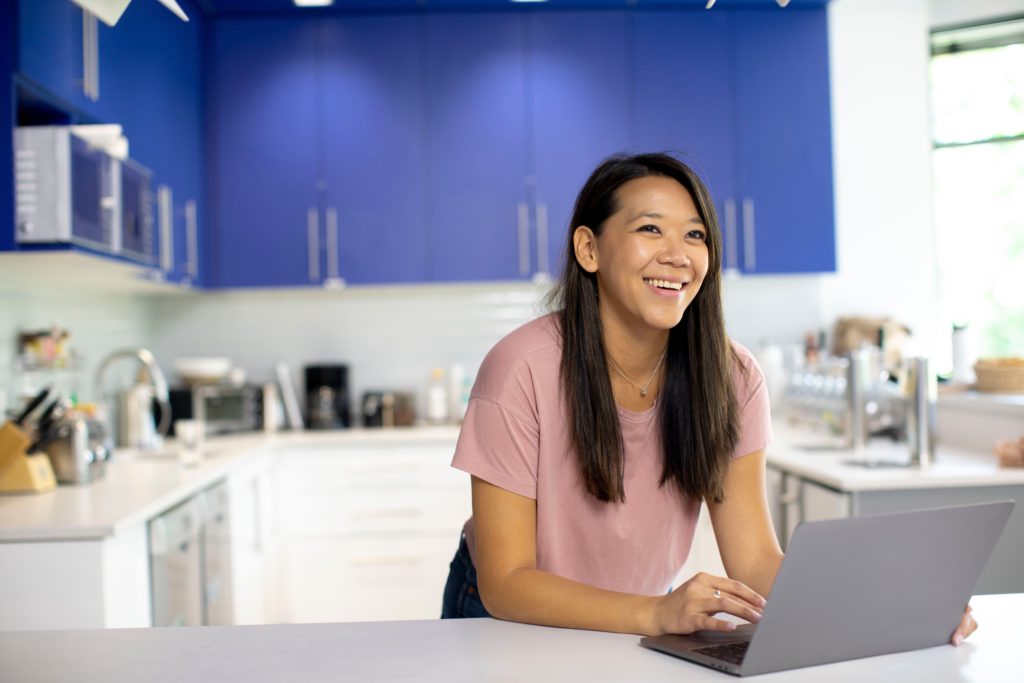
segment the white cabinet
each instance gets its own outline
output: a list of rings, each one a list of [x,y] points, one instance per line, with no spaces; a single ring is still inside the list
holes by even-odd
[[[269,452],[258,456],[230,474],[227,481],[229,502],[231,595],[229,600],[233,624],[262,624],[276,622],[276,604],[274,591],[275,543],[271,533],[272,501],[271,480],[272,457]]]
[[[403,444],[356,444],[330,448],[293,448],[278,451],[275,465],[277,532],[280,545],[279,595],[281,600],[281,621],[293,623],[437,618],[440,614],[442,594],[450,562],[456,550],[462,526],[471,513],[470,477],[449,467],[455,443],[426,444],[411,441]]]
[[[781,547],[784,551],[796,528],[801,522],[825,520],[853,516],[853,509],[851,493],[834,490],[790,472],[769,466],[766,472],[766,485],[770,511],[774,527]]]

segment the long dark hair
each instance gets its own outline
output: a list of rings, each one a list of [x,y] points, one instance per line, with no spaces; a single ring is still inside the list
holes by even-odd
[[[714,206],[707,188],[692,169],[666,153],[610,156],[594,171],[578,195],[568,233],[563,271],[551,299],[560,312],[560,328],[563,341],[561,378],[571,423],[571,438],[579,460],[580,474],[588,492],[603,502],[625,501],[622,436],[605,353],[599,307],[597,276],[584,270],[576,260],[572,235],[578,226],[589,226],[599,237],[608,218],[619,210],[618,188],[630,180],[657,175],[674,179],[690,192],[707,231],[708,270],[699,291],[679,322],[669,333],[659,415],[664,457],[661,485],[671,482],[686,496],[719,502],[723,495],[723,481],[738,434],[738,416],[732,374],[733,357],[725,329],[721,301],[721,235]]]

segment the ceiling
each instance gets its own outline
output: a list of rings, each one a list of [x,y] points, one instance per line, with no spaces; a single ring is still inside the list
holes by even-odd
[[[192,0],[210,15],[321,12],[327,11],[340,12],[409,11],[420,9],[503,9],[511,7],[586,8],[663,7],[703,7],[707,0],[547,0],[542,3],[514,3],[509,0],[334,0],[334,4],[329,10],[296,8],[291,0]],[[736,7],[775,7],[775,0],[716,0],[715,8]],[[823,5],[827,0],[792,0],[792,5]]]

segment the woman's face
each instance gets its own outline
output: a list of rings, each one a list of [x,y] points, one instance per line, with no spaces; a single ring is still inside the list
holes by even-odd
[[[688,190],[674,179],[662,176],[651,176],[630,180],[617,190],[619,210],[607,219],[600,237],[595,238],[589,227],[578,227],[573,237],[577,258],[583,268],[597,275],[602,318],[609,323],[608,315],[631,330],[638,324],[660,330],[668,330],[679,323],[687,307],[697,294],[708,269],[707,229]]]

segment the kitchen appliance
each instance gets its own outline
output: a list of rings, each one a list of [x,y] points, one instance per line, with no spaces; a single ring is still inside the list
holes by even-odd
[[[148,525],[153,626],[227,625],[232,623],[231,536],[230,497],[227,483],[221,481],[153,519]]]
[[[64,484],[87,483],[102,476],[109,457],[109,452],[104,444],[106,434],[102,424],[98,421],[79,416],[70,416],[66,415],[56,420],[49,428],[45,443],[40,447],[49,457],[57,482]]]
[[[119,253],[121,249],[118,161],[77,135],[66,125],[15,128],[16,239],[19,244],[72,243],[111,253]]]
[[[97,395],[101,395],[103,378],[108,369],[115,361],[125,358],[134,358],[143,366],[135,385],[119,393],[117,405],[117,445],[132,448],[148,449],[157,447],[162,444],[162,436],[168,433],[171,423],[171,410],[166,381],[152,353],[145,349],[128,349],[113,352],[100,364],[95,381]]]
[[[312,429],[323,429],[346,428],[351,424],[348,389],[348,365],[309,365],[304,368],[307,426]]]
[[[363,423],[364,427],[383,427],[412,426],[415,421],[415,396],[412,392],[368,391],[363,394],[361,408]]]
[[[153,197],[151,189],[151,174],[149,170],[129,159],[117,162],[119,171],[119,201],[118,224],[122,253],[129,258],[150,265],[156,265],[158,257],[157,246],[158,242],[154,234]]]
[[[190,419],[203,422],[205,434],[221,434],[260,430],[263,426],[264,418],[264,391],[261,386],[247,385],[239,387],[220,385],[195,385],[188,387],[173,388],[169,395],[171,418],[170,435],[174,436],[174,422],[184,419]]]

